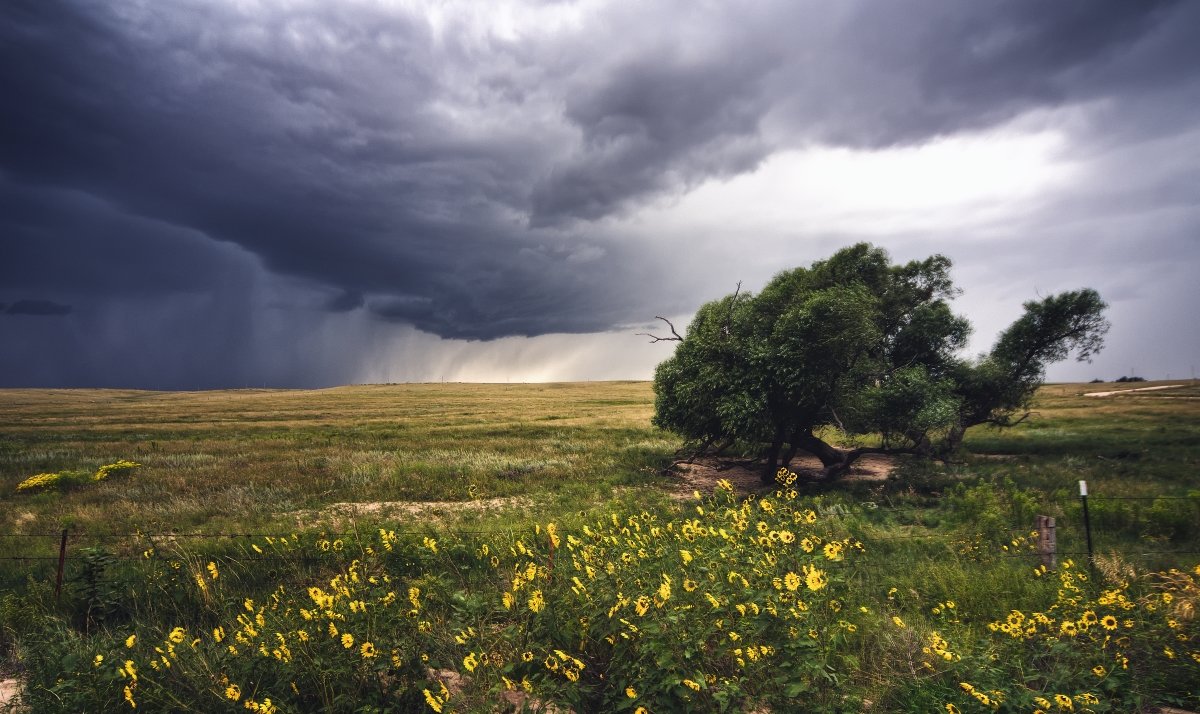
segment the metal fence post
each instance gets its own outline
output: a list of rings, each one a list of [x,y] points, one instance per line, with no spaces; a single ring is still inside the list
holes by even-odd
[[[1085,480],[1080,480],[1079,485],[1083,514],[1086,537],[1088,562],[1090,568],[1094,568],[1094,558],[1093,547],[1088,506],[1088,492],[1087,485]]]

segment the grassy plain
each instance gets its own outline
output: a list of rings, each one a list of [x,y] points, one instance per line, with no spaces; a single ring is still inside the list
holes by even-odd
[[[1086,560],[1078,479],[1088,480],[1093,534],[1103,586],[1130,585],[1149,569],[1192,568],[1200,559],[1200,387],[1191,383],[1159,391],[1086,398],[1083,393],[1155,385],[1048,385],[1039,393],[1032,417],[1011,430],[975,429],[960,460],[943,464],[901,462],[887,480],[851,479],[831,486],[798,483],[787,508],[818,513],[813,537],[865,546],[855,563],[814,560],[840,594],[809,615],[817,649],[797,649],[788,661],[813,666],[763,670],[779,681],[736,676],[722,623],[746,616],[736,602],[776,602],[769,576],[741,596],[733,572],[706,585],[730,614],[713,621],[669,620],[693,629],[694,651],[670,628],[622,656],[560,617],[581,606],[568,581],[551,577],[541,524],[550,522],[578,537],[612,520],[614,544],[630,537],[620,519],[673,524],[695,517],[695,504],[670,497],[679,485],[660,473],[680,443],[650,426],[653,394],[646,382],[543,385],[375,385],[311,391],[246,390],[197,393],[14,390],[0,393],[0,541],[8,553],[53,554],[54,539],[25,537],[69,527],[83,545],[93,533],[289,533],[309,525],[305,549],[277,552],[278,544],[259,538],[252,541],[288,564],[257,569],[250,540],[158,541],[163,554],[142,565],[68,563],[68,596],[62,604],[30,605],[45,594],[7,600],[11,624],[59,616],[88,632],[85,636],[14,634],[8,640],[11,667],[31,667],[31,642],[45,636],[86,664],[97,653],[124,658],[127,634],[159,638],[178,626],[203,633],[239,613],[243,596],[260,602],[278,587],[325,581],[347,562],[309,562],[321,531],[348,528],[342,503],[437,502],[434,511],[361,512],[352,523],[365,534],[345,547],[367,561],[384,555],[371,534],[381,526],[402,533],[380,565],[443,603],[428,604],[430,629],[404,635],[441,667],[458,670],[472,658],[469,641],[511,658],[457,699],[463,710],[491,711],[503,677],[528,674],[546,695],[585,711],[607,711],[625,695],[602,679],[568,685],[546,663],[510,660],[522,648],[561,648],[588,663],[588,677],[628,660],[634,689],[674,704],[651,710],[712,709],[718,690],[733,703],[767,702],[789,687],[801,687],[816,711],[866,711],[873,700],[886,711],[932,711],[954,701],[963,712],[976,702],[958,684],[987,682],[1014,702],[1053,692],[1102,697],[1094,711],[1132,711],[1143,702],[1200,704],[1200,676],[1163,673],[1200,645],[1174,643],[1182,658],[1163,659],[1162,638],[1197,630],[1193,614],[1174,632],[1146,594],[1124,655],[1138,655],[1127,675],[1116,673],[1107,639],[1070,650],[1058,631],[997,641],[988,623],[1041,607],[1055,617],[1098,604],[1067,603],[1057,579],[1033,577],[1028,532],[1037,513],[1057,517],[1060,559]],[[661,529],[628,563],[609,571],[616,587],[653,593],[672,568],[675,599],[689,567]],[[124,457],[144,465],[128,476],[62,493],[17,494],[15,485],[32,474],[67,469],[91,470]],[[520,599],[512,612],[499,599],[531,558],[554,620]],[[710,556],[712,573],[759,549],[752,530]],[[46,578],[49,562],[3,562],[0,595],[32,572]],[[761,637],[781,650],[807,644],[803,629],[790,635],[763,615]],[[90,703],[113,682],[90,682],[90,665],[81,664],[73,696]],[[686,665],[708,672],[703,693],[662,676]],[[223,601],[195,588],[210,560],[220,566]],[[953,658],[920,670],[939,631],[953,643]],[[100,539],[110,553],[138,554],[146,540]],[[607,605],[592,604],[574,613],[599,627]],[[361,698],[372,680],[353,667],[345,672]],[[620,607],[622,592],[604,593],[587,575],[593,595]],[[1179,602],[1200,604],[1193,585],[1178,591]],[[742,507],[770,521],[774,513],[756,504]],[[1021,673],[1025,660],[1054,666]],[[86,588],[104,582],[113,598]],[[471,507],[483,500],[500,504],[489,511]],[[676,654],[696,659],[664,666]],[[502,559],[489,567],[487,546]],[[280,665],[282,678],[302,676]],[[317,675],[328,660],[313,660]]]
[[[346,502],[457,501],[528,496],[538,509],[587,506],[612,498],[614,488],[651,482],[647,473],[669,461],[677,441],[649,426],[653,397],[648,383],[610,382],[563,384],[431,384],[358,386],[306,391],[250,390],[172,393],[105,390],[6,390],[0,399],[0,533],[46,532],[66,525],[83,532],[151,528],[192,532],[297,527],[295,514]],[[90,470],[121,457],[144,464],[135,477],[63,494],[15,495],[15,486],[30,474],[80,468]]]
[[[648,382],[604,382],[553,384],[421,384],[353,386],[319,390],[241,390],[173,393],[113,390],[0,390],[0,535],[55,533],[64,527],[79,535],[142,531],[191,533],[270,532],[344,524],[345,504],[437,505],[441,508],[364,510],[362,518],[451,528],[488,521],[503,527],[534,517],[555,517],[600,508],[616,497],[663,505],[673,483],[656,474],[671,461],[680,441],[650,426],[654,396]],[[889,482],[854,482],[808,490],[826,501],[852,506],[863,501],[903,507],[899,511],[879,510],[872,522],[886,536],[894,527],[978,521],[986,504],[964,505],[942,495],[979,484],[1007,484],[1007,488],[977,491],[997,503],[980,524],[1022,530],[1035,509],[1059,517],[1063,551],[1078,551],[1082,536],[1077,480],[1089,481],[1098,546],[1153,551],[1164,542],[1194,542],[1197,522],[1194,503],[1154,499],[1195,495],[1200,486],[1200,386],[1184,382],[1172,389],[1086,398],[1083,393],[1169,384],[1152,382],[1127,385],[1046,385],[1039,394],[1032,417],[1012,430],[973,429],[961,462],[937,466],[903,465]],[[89,471],[123,457],[143,464],[132,476],[62,493],[15,493],[15,485],[32,474],[70,469]],[[30,554],[47,555],[54,541],[20,542]]]

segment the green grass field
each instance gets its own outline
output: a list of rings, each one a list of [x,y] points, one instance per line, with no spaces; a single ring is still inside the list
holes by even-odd
[[[710,583],[687,595],[680,589],[694,566],[678,561],[681,544],[702,561],[705,547],[672,542],[687,519],[738,518],[736,509],[698,508],[664,472],[680,442],[650,426],[654,398],[649,383],[375,385],[312,391],[247,390],[189,393],[94,390],[11,390],[0,392],[0,542],[8,557],[31,556],[45,560],[0,560],[0,634],[8,669],[29,674],[42,703],[57,697],[95,711],[128,710],[116,674],[100,676],[81,663],[130,656],[120,645],[132,631],[141,639],[231,627],[244,598],[285,602],[284,588],[303,590],[363,561],[429,595],[419,632],[398,621],[394,652],[425,655],[428,665],[344,665],[352,696],[367,697],[379,678],[411,677],[415,693],[430,687],[439,705],[462,711],[497,711],[503,689],[526,676],[535,696],[586,711],[632,710],[643,700],[651,711],[763,709],[782,712],[781,692],[808,697],[811,711],[972,711],[996,711],[958,684],[985,682],[1016,711],[1033,711],[1037,692],[1076,696],[1075,711],[1134,711],[1133,705],[1200,703],[1200,644],[1194,612],[1200,589],[1152,584],[1150,570],[1189,571],[1200,559],[1200,386],[1090,398],[1082,393],[1158,385],[1046,385],[1029,419],[1011,430],[973,430],[959,459],[947,464],[899,461],[889,478],[763,490],[758,496],[784,504],[776,509],[741,500],[741,513],[759,513],[765,529],[782,513],[816,513],[813,542],[863,543],[862,555],[832,563],[777,553],[750,528],[708,554]],[[1059,632],[997,639],[992,625],[1014,612],[1103,612],[1105,587],[1120,587],[1137,606],[1124,646],[1096,638],[1069,652]],[[763,662],[787,652],[774,668],[734,653],[725,632],[750,606],[780,608],[788,602],[772,567],[801,571],[824,566],[834,598],[804,608],[805,628],[746,622],[740,629],[762,639]],[[201,636],[192,647],[196,662],[137,679],[143,710],[178,709],[163,698],[185,689],[198,698],[194,711],[224,711],[223,688],[204,678],[220,668],[226,678],[251,672]],[[669,616],[675,630],[634,629],[639,648],[619,655],[596,633],[628,595],[657,592],[644,616],[706,589],[726,615],[701,626],[682,613],[707,611],[703,599]],[[293,684],[331,667],[336,647],[271,680],[254,664],[263,689],[297,710],[355,711],[323,684],[315,694]],[[1057,518],[1060,561],[1075,560],[1063,583],[1033,576],[1028,531],[1039,513]],[[133,472],[59,492],[16,492],[17,485],[33,474],[74,470],[86,475],[121,458],[141,463]],[[586,603],[568,579],[554,577],[555,555],[546,549],[548,523],[564,533],[559,568],[584,575],[586,560],[631,542],[607,576],[589,571]],[[439,700],[437,670],[475,671],[467,640],[495,659],[449,700]],[[1086,561],[1079,479],[1087,479],[1097,565],[1091,579],[1069,580]],[[514,575],[532,562],[547,608],[500,606],[501,592],[529,598]],[[72,534],[65,595],[55,603],[48,590],[61,528]],[[46,647],[79,671],[61,687],[41,684]],[[561,662],[579,681],[515,657],[523,650],[573,653]],[[223,533],[298,534],[299,538],[199,538]],[[948,638],[955,652],[945,663],[922,658],[945,650],[933,636]],[[1113,672],[1112,650],[1134,662],[1129,674]],[[383,618],[360,624],[379,643]],[[626,517],[648,524],[646,535],[630,534]],[[618,671],[640,695],[624,701]],[[1154,604],[1159,591],[1175,593],[1175,605]],[[398,533],[396,542],[376,540],[379,528]],[[698,673],[666,681],[673,666]],[[746,560],[723,581],[712,574]],[[1083,605],[1062,600],[1079,587]],[[412,711],[437,709],[418,697]],[[222,574],[208,581],[206,562]]]

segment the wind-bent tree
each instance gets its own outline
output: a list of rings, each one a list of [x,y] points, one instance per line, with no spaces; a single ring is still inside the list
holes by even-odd
[[[885,250],[859,243],[811,266],[779,273],[757,296],[739,291],[701,307],[685,335],[661,338],[680,342],[674,355],[657,367],[655,424],[684,436],[700,450],[735,443],[762,447],[765,454],[764,481],[772,479],[779,464],[787,465],[799,450],[815,455],[823,463],[822,478],[838,478],[864,453],[930,453],[958,446],[967,428],[981,423],[1014,424],[1043,380],[1045,365],[1063,359],[1072,351],[1085,360],[1100,349],[1108,326],[1101,315],[1105,306],[1095,291],[1084,289],[1025,304],[1025,314],[1003,333],[991,353],[971,362],[957,356],[970,332],[969,322],[951,312],[949,302],[957,293],[949,276],[950,261],[942,255],[893,266]],[[840,449],[819,436],[831,428],[842,435],[878,435],[877,445]]]
[[[957,393],[960,399],[958,418],[947,433],[946,442],[951,450],[960,444],[966,429],[981,424],[1007,427],[1024,420],[1029,414],[1028,408],[1034,394],[1044,379],[1045,366],[1066,359],[1073,351],[1078,361],[1087,361],[1103,347],[1103,338],[1110,324],[1102,317],[1106,305],[1095,290],[1083,289],[1024,303],[1025,313],[1001,334],[991,352],[973,363],[959,363],[954,374]]]

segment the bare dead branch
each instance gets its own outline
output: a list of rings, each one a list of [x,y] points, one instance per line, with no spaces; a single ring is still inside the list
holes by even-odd
[[[735,291],[731,299],[728,314],[725,323],[722,327],[722,335],[726,337],[730,336],[730,327],[733,317],[733,312],[735,307],[742,283],[741,281],[738,281]]]
[[[683,337],[679,335],[671,321],[661,316],[655,316],[656,319],[664,321],[669,327],[672,335],[671,337],[659,336],[648,333],[636,333],[637,335],[650,337],[652,343],[663,341],[683,341]]]
[[[736,442],[733,438],[727,438],[717,446],[713,452],[713,456],[719,457]]]

